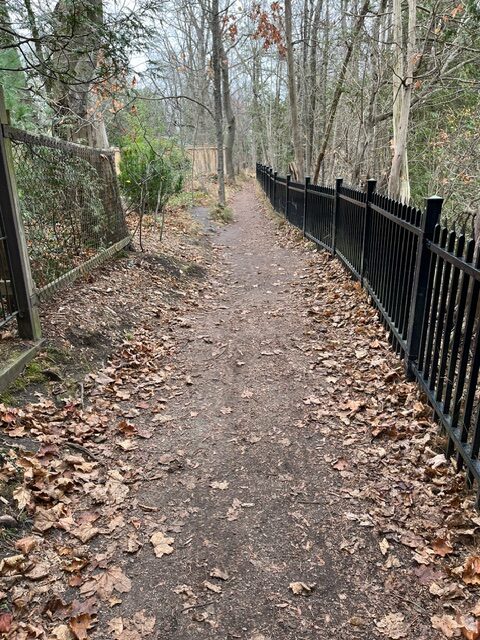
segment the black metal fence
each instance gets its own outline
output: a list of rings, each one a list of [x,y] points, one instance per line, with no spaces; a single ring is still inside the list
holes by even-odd
[[[17,307],[12,284],[12,277],[7,245],[7,238],[1,215],[0,216],[0,329],[5,325],[17,314]]]
[[[257,178],[275,210],[285,216],[287,220],[302,230],[305,236],[338,257],[367,290],[390,336],[392,345],[400,357],[404,358],[408,375],[416,379],[427,396],[435,415],[448,437],[447,455],[456,455],[458,469],[466,466],[469,485],[475,480],[480,488],[480,250],[476,254],[474,242],[439,225],[442,198],[428,197],[424,211],[397,202],[377,193],[375,180],[369,180],[364,191],[348,187],[338,178],[335,187],[312,185],[307,177],[305,184],[291,183],[289,175],[282,179],[269,167],[257,163]]]

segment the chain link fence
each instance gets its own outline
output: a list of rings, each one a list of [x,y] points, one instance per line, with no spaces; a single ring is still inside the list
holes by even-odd
[[[19,204],[25,232],[32,273],[39,298],[44,299],[81,273],[97,265],[127,244],[130,240],[120,196],[115,168],[114,151],[96,149],[41,135],[32,134],[10,127],[5,127],[5,135],[10,137]]]

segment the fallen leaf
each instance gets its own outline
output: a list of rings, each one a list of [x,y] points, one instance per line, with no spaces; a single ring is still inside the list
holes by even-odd
[[[210,577],[217,578],[225,581],[228,580],[229,576],[227,572],[215,567],[210,572]]]
[[[85,523],[78,527],[72,530],[72,534],[77,538],[83,543],[85,544],[98,534],[99,530],[91,525],[89,522],[85,522]]]
[[[302,582],[298,581],[296,582],[291,582],[289,585],[289,589],[296,595],[310,595],[312,591],[315,587],[315,583],[309,584]]]
[[[453,552],[453,548],[448,539],[440,538],[436,538],[432,544],[432,548],[436,555],[443,557]]]
[[[33,536],[23,538],[19,539],[15,542],[15,548],[22,552],[23,554],[28,555],[28,553],[37,547],[41,541],[41,538]]]
[[[143,637],[152,633],[154,629],[156,622],[155,616],[147,616],[144,609],[140,611],[135,613],[133,617],[133,623],[137,629],[142,635]]]
[[[380,633],[393,640],[397,640],[407,636],[407,628],[404,619],[404,615],[400,613],[389,613],[380,620],[375,622],[376,627],[379,629]]]
[[[435,615],[431,617],[431,623],[433,628],[442,632],[445,637],[451,638],[458,635],[459,626],[455,619],[450,615],[445,614],[443,615]]]
[[[13,619],[13,615],[10,613],[0,613],[0,632],[2,633],[6,633],[10,630]]]
[[[22,510],[30,504],[32,497],[31,491],[26,488],[24,485],[18,487],[14,490],[12,495],[17,503],[20,510]]]
[[[33,568],[24,575],[31,580],[39,580],[44,578],[48,576],[50,572],[50,566],[45,562],[36,564]]]
[[[462,636],[468,640],[478,640],[480,637],[480,620],[476,620],[473,616],[468,615],[466,616],[460,616],[457,620]]]
[[[125,574],[120,567],[116,566],[110,567],[99,576],[95,578],[96,584],[97,582],[96,589],[98,595],[101,599],[106,600],[111,596],[114,590],[120,593],[125,593],[131,591],[131,581]]]
[[[467,584],[472,584],[476,585],[480,584],[480,556],[471,556],[466,560],[463,571],[462,576],[463,581]]]
[[[78,640],[88,640],[88,630],[93,624],[93,620],[91,615],[87,613],[84,613],[70,619],[68,624],[74,636]]]
[[[151,536],[150,541],[152,543],[156,557],[160,558],[164,555],[169,555],[174,551],[173,546],[171,546],[174,542],[174,538],[167,537],[161,532],[156,532]]]
[[[68,626],[64,624],[54,627],[51,632],[52,636],[56,640],[70,640],[74,637]]]
[[[380,550],[383,556],[384,555],[385,556],[387,554],[390,547],[390,546],[386,538],[383,538],[379,543]]]
[[[112,619],[107,622],[107,626],[109,630],[116,638],[120,637],[124,629],[123,619],[121,617],[117,617]]]
[[[229,485],[229,481],[212,481],[209,486],[213,489],[224,490],[228,489]]]
[[[221,593],[222,589],[223,588],[219,585],[214,584],[208,581],[204,581],[203,586],[207,589],[213,592],[217,593]]]

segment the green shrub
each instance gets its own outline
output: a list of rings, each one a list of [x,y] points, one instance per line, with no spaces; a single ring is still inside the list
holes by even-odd
[[[142,214],[154,212],[158,214],[162,212],[170,197],[180,192],[183,186],[184,176],[188,168],[188,160],[182,150],[172,140],[158,139],[152,142],[140,139],[132,141],[130,140],[121,148],[120,181],[123,191],[131,206]]]

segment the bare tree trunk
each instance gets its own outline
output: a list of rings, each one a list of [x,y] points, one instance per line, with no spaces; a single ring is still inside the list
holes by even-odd
[[[286,42],[286,51],[288,75],[288,86],[293,145],[295,162],[297,173],[297,178],[303,181],[304,173],[303,145],[302,145],[298,119],[298,107],[296,83],[294,64],[294,55],[292,39],[292,13],[291,0],[285,0],[285,20]]]
[[[230,183],[235,183],[235,173],[233,159],[233,154],[236,131],[236,121],[231,102],[231,95],[229,73],[229,62],[222,43],[221,44],[222,76],[223,102],[223,106],[226,120],[227,128],[225,144],[225,161],[227,178]]]
[[[253,142],[255,150],[254,162],[266,159],[264,157],[262,129],[260,121],[261,120],[260,93],[260,74],[261,68],[260,53],[255,46],[253,50],[252,75],[253,105]]]
[[[340,72],[337,81],[327,121],[323,139],[317,159],[313,181],[315,183],[317,182],[330,138],[338,106],[342,92],[348,67],[358,35],[363,26],[366,14],[369,8],[370,0],[365,0],[359,13],[350,38]]]
[[[371,63],[370,94],[367,109],[367,113],[363,123],[362,122],[363,137],[359,142],[352,179],[354,185],[358,184],[362,176],[368,180],[371,172],[366,159],[373,143],[375,131],[375,121],[377,101],[382,82],[380,70],[381,58],[381,52],[374,52],[373,49],[370,55]],[[378,14],[373,28],[372,39],[374,43],[379,42],[380,36],[381,21],[386,10],[387,4],[387,0],[381,0],[378,10]]]
[[[219,9],[219,0],[212,0],[211,11],[211,18],[210,22],[212,35],[212,53],[213,83],[215,127],[217,155],[218,204],[223,208],[226,202],[225,195],[224,160],[223,139],[223,116],[222,105],[221,82],[222,82],[221,71],[222,62],[221,57],[221,35]]]
[[[306,143],[306,170],[308,174],[312,168],[313,154],[313,147],[315,131],[315,117],[317,93],[317,47],[319,26],[323,0],[317,0],[314,10],[310,39],[310,48],[308,66],[308,80],[306,84],[307,93],[308,97],[306,109],[306,126],[307,130]]]
[[[410,196],[410,188],[407,151],[407,138],[412,95],[413,75],[415,64],[416,37],[415,33],[416,27],[416,0],[408,0],[408,29],[406,47],[405,52],[403,41],[402,11],[401,0],[393,0],[393,32],[395,52],[395,58],[393,78],[393,156],[388,187],[390,197],[408,203]]]
[[[77,142],[85,142],[93,147],[109,147],[104,120],[92,90],[92,81],[101,56],[101,29],[104,21],[103,8],[103,0],[87,0],[81,5],[81,12],[77,15],[78,9],[66,0],[59,0],[53,15],[59,31],[70,38],[64,50],[52,52],[52,57],[58,70],[74,76],[78,81],[74,84],[62,82],[61,74],[47,86],[49,97],[56,114],[54,132],[60,137]]]

